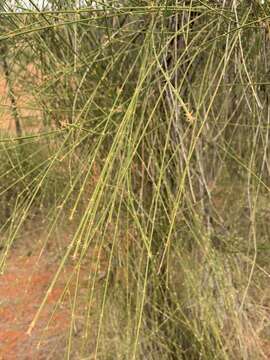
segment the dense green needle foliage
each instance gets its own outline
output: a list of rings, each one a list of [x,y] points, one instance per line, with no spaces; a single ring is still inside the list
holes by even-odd
[[[35,117],[23,116],[19,119],[22,133],[2,134],[0,141],[0,176],[2,247],[0,266],[4,269],[6,257],[26,223],[39,222],[47,235],[46,243],[60,227],[70,232],[70,243],[62,254],[59,269],[30,329],[34,326],[52,288],[68,262],[75,259],[74,274],[78,279],[71,307],[71,325],[63,355],[70,359],[260,359],[264,358],[263,344],[269,337],[269,292],[265,289],[269,276],[270,235],[269,220],[270,160],[269,156],[270,116],[269,92],[270,80],[270,5],[257,1],[118,1],[51,1],[41,10],[40,4],[2,1],[0,16],[0,61],[9,65],[8,79],[13,98],[21,88],[31,99]],[[97,252],[105,272],[101,281],[98,270],[89,273],[80,341],[75,335],[75,318],[81,303],[79,274],[82,263],[91,261],[88,255],[93,248]],[[18,116],[24,112],[18,98],[12,106]]]

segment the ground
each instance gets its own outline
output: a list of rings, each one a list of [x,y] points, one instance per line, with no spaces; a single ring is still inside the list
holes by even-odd
[[[44,360],[51,359],[56,360],[61,359],[65,356],[72,318],[73,322],[72,342],[73,342],[71,359],[81,359],[76,355],[82,336],[82,332],[85,322],[85,311],[87,307],[89,296],[88,286],[89,270],[92,275],[97,268],[97,256],[94,251],[90,251],[86,261],[81,264],[79,272],[75,271],[76,262],[68,260],[51,292],[48,290],[60,264],[61,258],[57,249],[49,245],[41,250],[39,245],[45,240],[36,236],[36,243],[23,239],[14,244],[8,255],[4,272],[0,276],[0,360]],[[33,327],[31,327],[43,300],[47,295],[47,300]],[[80,283],[76,293],[76,310],[72,312],[72,307],[77,279]],[[97,271],[97,278],[104,279],[104,271]],[[67,236],[63,242],[67,244],[69,240]],[[92,303],[96,303],[96,293]],[[94,329],[90,336],[94,339]],[[0,259],[3,252],[3,248],[0,254]]]
[[[54,307],[63,291],[64,284],[59,284],[51,293],[44,309],[36,325],[33,329],[31,335],[26,334],[28,329],[46,293],[46,291],[55,272],[56,268],[43,257],[39,259],[37,255],[33,255],[29,256],[16,254],[16,252],[11,252],[7,262],[7,271],[1,276],[0,287],[0,299],[1,304],[0,313],[0,360],[25,359],[55,359],[56,354],[59,354],[59,345],[65,342],[65,335],[69,325],[69,317],[66,309],[58,307],[55,313],[53,313]]]

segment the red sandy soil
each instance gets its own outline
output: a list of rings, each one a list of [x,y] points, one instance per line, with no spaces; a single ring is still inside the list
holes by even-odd
[[[45,297],[58,269],[62,257],[69,242],[69,236],[61,236],[61,245],[59,250],[58,240],[44,246],[43,237],[37,234],[35,243],[27,236],[17,240],[15,246],[10,249],[3,272],[0,276],[0,360],[59,360],[65,357],[67,341],[70,331],[72,305],[78,273],[75,269],[76,262],[71,259],[65,264],[54,287],[49,294],[46,302],[29,336],[28,331]],[[100,267],[106,268],[106,258],[103,254],[100,258],[98,249],[92,249],[85,260],[81,264],[79,271],[79,287],[76,293],[76,308],[73,314],[72,350],[70,359],[80,359],[78,352],[80,347],[82,333],[85,322],[85,312],[89,298],[88,286],[89,274],[94,274],[96,270],[99,278],[104,276],[104,271],[100,271]],[[96,310],[95,305],[97,299],[95,294],[92,304],[94,314]],[[93,328],[91,342],[95,337]],[[0,249],[0,261],[3,254]]]
[[[8,267],[6,272],[0,276],[0,359],[4,360],[57,359],[63,349],[65,344],[65,337],[68,332],[70,318],[66,307],[59,305],[54,313],[54,308],[58,301],[64,289],[64,283],[57,285],[50,294],[47,302],[35,326],[32,331],[31,336],[26,333],[46,293],[46,291],[55,273],[56,267],[42,259],[40,259],[36,256],[20,256],[13,253],[9,258],[7,264]]]

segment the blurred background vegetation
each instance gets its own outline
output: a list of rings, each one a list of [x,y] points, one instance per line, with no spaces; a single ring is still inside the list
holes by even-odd
[[[69,261],[74,260],[74,276],[79,273],[82,264],[91,265],[91,253],[95,251],[100,266],[90,271],[88,283],[78,281],[72,301],[70,330],[62,356],[73,359],[267,359],[270,340],[269,305],[270,210],[269,206],[270,172],[269,144],[270,126],[269,88],[270,84],[270,4],[253,0],[195,1],[75,1],[53,0],[46,2],[2,1],[0,5],[0,54],[1,76],[6,91],[1,91],[0,188],[1,266],[4,270],[6,256],[16,244],[17,238],[30,227],[38,227],[47,234],[43,244],[53,240],[57,231],[68,232],[70,241],[61,248],[58,277]],[[79,287],[88,288],[84,299],[79,299]],[[80,336],[76,336],[75,322],[81,322]]]

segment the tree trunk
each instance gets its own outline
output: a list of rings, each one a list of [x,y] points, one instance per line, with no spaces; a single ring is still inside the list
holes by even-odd
[[[6,59],[7,52],[6,48],[3,48],[1,52],[2,52],[2,60],[4,73],[8,91],[8,97],[10,101],[11,105],[12,112],[15,123],[16,133],[18,137],[22,137],[22,129],[19,115],[18,111],[16,98],[14,93],[10,75],[10,71],[8,63],[7,58]]]

